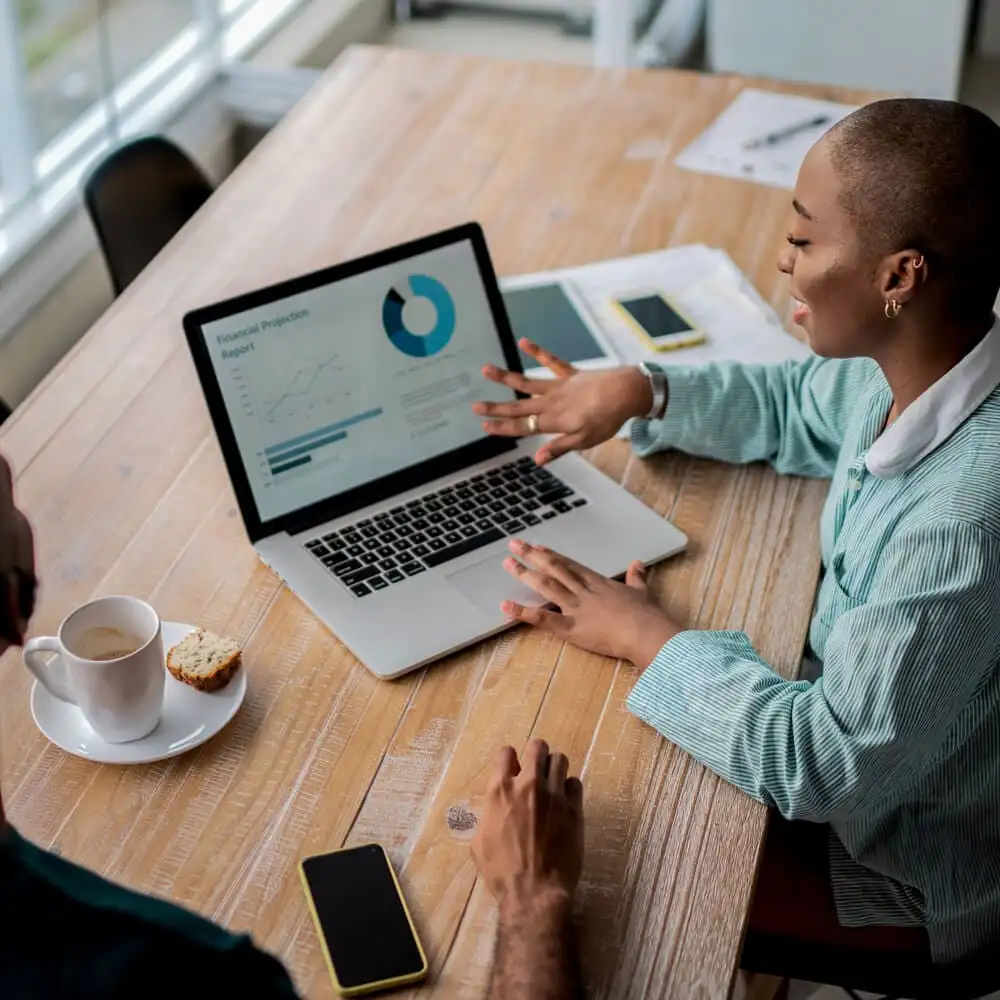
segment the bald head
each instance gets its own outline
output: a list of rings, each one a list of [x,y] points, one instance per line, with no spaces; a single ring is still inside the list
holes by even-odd
[[[877,257],[912,248],[926,256],[932,277],[939,282],[947,308],[959,318],[976,319],[992,311],[1000,286],[1000,127],[980,111],[954,102],[908,99],[874,102],[851,114],[831,130],[826,140],[833,166],[844,186],[842,201],[858,228],[865,249]]]

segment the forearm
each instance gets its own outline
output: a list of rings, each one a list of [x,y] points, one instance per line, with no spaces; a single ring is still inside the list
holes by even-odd
[[[828,707],[807,682],[787,682],[759,657],[741,632],[685,632],[665,646],[633,689],[628,704],[631,711],[723,778],[760,801],[779,810],[788,819],[826,821],[850,799],[857,776],[848,742],[830,718]]]
[[[681,367],[668,370],[668,402],[663,420],[634,422],[631,443],[640,457],[670,448],[702,457],[738,464],[769,460],[779,472],[820,477],[831,477],[842,437],[844,386],[851,379],[826,371],[816,380],[817,362],[760,366],[720,362],[702,367]]]
[[[581,1000],[583,991],[569,896],[558,895],[552,897],[524,902],[506,900],[501,904],[498,937],[489,995],[490,1000]]]
[[[775,430],[769,419],[771,413],[764,371],[760,366],[710,365],[700,368],[677,367],[667,370],[667,403],[662,419],[649,421],[639,420],[633,424],[632,443],[638,454],[644,456],[666,448],[673,448],[687,453],[734,463],[742,463],[769,458],[776,449]],[[735,406],[742,413],[740,422],[725,419]]]
[[[937,518],[915,529],[900,532],[884,550],[866,601],[837,617],[823,647],[824,675],[819,683],[785,681],[760,656],[742,632],[685,632],[668,641],[645,671],[629,697],[630,710],[726,780],[793,819],[827,823],[866,811],[913,777],[952,735],[986,679],[994,673],[1000,634],[996,610],[1000,602],[1000,538],[966,522]],[[836,578],[827,577],[816,614],[825,616],[840,598]]]

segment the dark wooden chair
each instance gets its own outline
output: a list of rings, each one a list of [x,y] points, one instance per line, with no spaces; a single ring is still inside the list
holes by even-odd
[[[829,875],[831,833],[826,825],[792,822],[772,814],[740,962],[742,971],[775,981],[793,979],[842,988],[846,996],[857,997],[857,993],[876,994],[890,1000],[976,1000],[1000,989],[1000,971],[995,946],[965,962],[946,967],[933,965],[926,931],[917,927],[843,927],[839,921]]]
[[[1000,964],[997,960],[997,949],[991,949],[963,963],[948,967],[933,966],[904,953],[878,952],[859,953],[763,935],[748,935],[744,945],[740,966],[746,972],[840,987],[847,997],[858,998],[859,993],[880,995],[885,1000],[978,1000],[1000,990]]]
[[[130,141],[111,152],[92,173],[84,185],[84,201],[98,237],[110,274],[116,297],[126,288],[210,197],[214,188],[202,170],[178,147],[164,137],[152,136]]]

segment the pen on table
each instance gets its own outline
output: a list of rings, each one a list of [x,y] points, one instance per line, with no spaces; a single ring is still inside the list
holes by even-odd
[[[750,150],[775,145],[799,134],[831,123],[832,119],[827,114],[810,120],[801,122],[780,130],[746,142],[742,145],[744,150]]]

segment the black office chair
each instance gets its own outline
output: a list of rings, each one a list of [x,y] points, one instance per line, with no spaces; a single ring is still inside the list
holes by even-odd
[[[212,184],[198,166],[178,147],[163,137],[153,136],[128,142],[110,153],[94,171],[84,185],[84,201],[98,237],[110,274],[116,297],[126,288],[209,198],[213,192]]]

